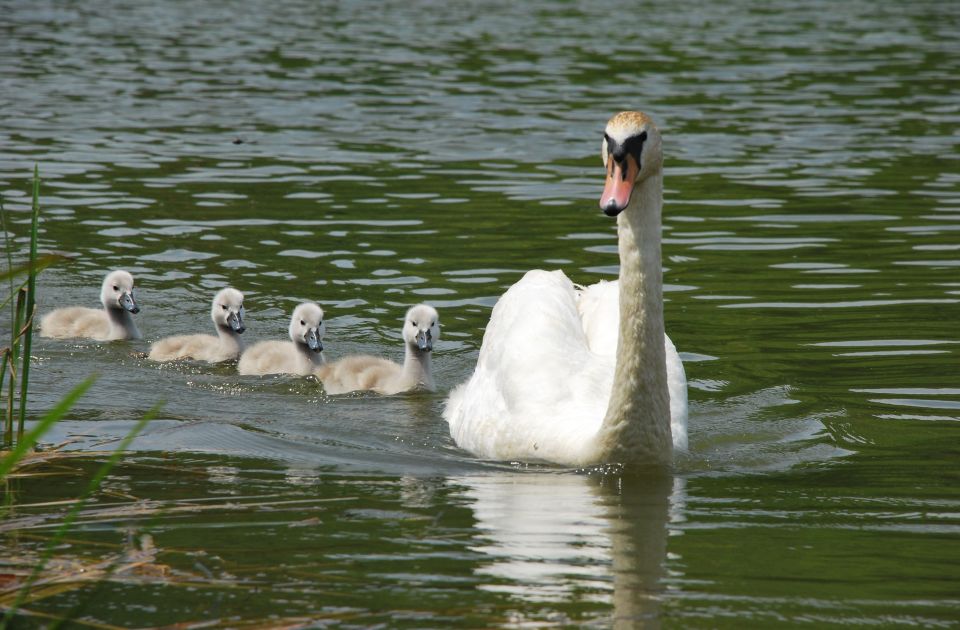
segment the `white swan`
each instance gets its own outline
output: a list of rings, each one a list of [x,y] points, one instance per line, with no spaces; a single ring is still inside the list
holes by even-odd
[[[306,376],[310,374],[320,365],[324,363],[322,340],[325,332],[324,313],[319,305],[312,303],[302,303],[294,309],[289,326],[289,334],[291,341],[265,341],[257,343],[244,351],[238,364],[238,372],[242,375],[291,374]]]
[[[225,288],[217,293],[212,303],[211,316],[217,331],[217,337],[202,334],[175,336],[160,339],[152,344],[148,358],[152,360],[162,362],[180,359],[194,359],[215,363],[238,358],[244,347],[240,334],[245,331],[244,320],[243,293],[231,288]]]
[[[339,394],[361,390],[369,390],[388,395],[418,389],[433,391],[435,387],[431,366],[431,355],[433,344],[439,337],[439,319],[437,311],[429,305],[421,304],[408,309],[402,332],[405,349],[405,359],[402,366],[386,359],[364,355],[349,356],[318,368],[315,372],[328,394]]]
[[[67,307],[54,310],[43,317],[40,323],[40,335],[44,337],[57,338],[90,338],[103,341],[110,340],[141,339],[141,335],[131,315],[140,312],[133,293],[134,281],[132,274],[122,270],[117,270],[108,274],[102,284],[100,301],[104,305],[102,310],[83,307]]]
[[[504,460],[545,461],[580,467],[602,463],[669,464],[674,448],[686,448],[687,384],[679,354],[664,333],[661,256],[662,158],[660,134],[650,118],[640,112],[622,112],[607,122],[601,151],[608,178],[599,205],[608,216],[617,216],[620,280],[579,289],[560,271],[531,271],[505,292],[492,311],[473,376],[450,393],[444,413],[454,440],[461,447],[481,457]]]

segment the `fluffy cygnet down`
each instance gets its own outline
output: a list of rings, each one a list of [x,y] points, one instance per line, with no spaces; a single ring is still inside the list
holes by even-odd
[[[439,338],[439,322],[437,310],[430,306],[421,304],[408,309],[402,332],[405,350],[405,359],[403,365],[378,357],[363,355],[348,356],[329,364],[321,366],[313,373],[322,381],[327,394],[339,394],[361,390],[369,390],[388,395],[417,389],[434,390],[435,386],[431,368],[431,354],[434,342]]]
[[[139,339],[141,335],[132,317],[140,310],[134,298],[134,280],[131,274],[122,270],[117,270],[108,274],[102,283],[101,296],[102,310],[80,307],[67,307],[54,310],[41,318],[39,331],[41,336],[53,338],[90,338],[103,341],[114,340]]]
[[[245,331],[244,320],[243,293],[231,288],[224,288],[214,298],[211,310],[211,317],[217,330],[217,336],[200,334],[176,336],[160,339],[152,344],[148,359],[162,362],[183,359],[192,359],[214,363],[235,359],[239,356],[243,348],[243,343],[240,334]]]
[[[316,368],[324,363],[322,340],[325,332],[324,314],[322,308],[314,303],[302,303],[294,309],[289,326],[290,341],[265,341],[257,343],[244,351],[238,364],[238,372],[243,375],[290,374],[305,376],[312,373]]]

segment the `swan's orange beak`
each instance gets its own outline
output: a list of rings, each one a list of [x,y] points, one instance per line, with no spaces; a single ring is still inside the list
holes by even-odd
[[[600,201],[600,208],[609,216],[615,216],[625,209],[629,203],[635,180],[639,171],[636,161],[633,156],[628,154],[621,162],[616,161],[612,155],[608,158],[608,168],[605,186]]]

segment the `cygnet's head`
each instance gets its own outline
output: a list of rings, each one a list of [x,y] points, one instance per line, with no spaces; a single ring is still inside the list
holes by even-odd
[[[122,270],[117,270],[108,274],[103,282],[101,292],[101,302],[106,309],[116,309],[125,310],[135,314],[140,310],[134,298],[134,280],[131,274]]]
[[[217,326],[231,329],[239,334],[245,331],[244,319],[245,313],[243,303],[244,297],[242,293],[232,288],[225,288],[216,294],[212,303],[211,318]]]
[[[439,338],[439,318],[437,310],[427,304],[419,304],[409,309],[406,314],[403,330],[403,337],[406,343],[422,351],[432,351],[433,345]]]
[[[607,172],[606,182],[600,201],[600,208],[609,216],[615,216],[628,207],[635,185],[662,169],[662,159],[661,136],[651,118],[640,112],[627,111],[616,114],[606,125],[601,150],[602,159]]]
[[[289,336],[294,343],[306,345],[311,351],[319,353],[323,351],[322,339],[325,333],[324,313],[321,307],[314,303],[302,303],[296,307],[293,313],[289,327]]]

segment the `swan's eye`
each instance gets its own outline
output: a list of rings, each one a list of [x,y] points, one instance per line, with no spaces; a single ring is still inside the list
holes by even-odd
[[[228,309],[227,305],[222,305],[222,309],[224,310],[228,310]]]
[[[113,288],[114,291],[119,291],[119,287],[116,285],[114,285]]]
[[[436,326],[437,325],[436,322],[432,322],[431,324],[431,328]]]
[[[304,320],[300,320],[300,324],[301,326],[305,326],[306,325]]]
[[[416,321],[412,321],[411,324],[415,327],[419,326],[418,325]]]

